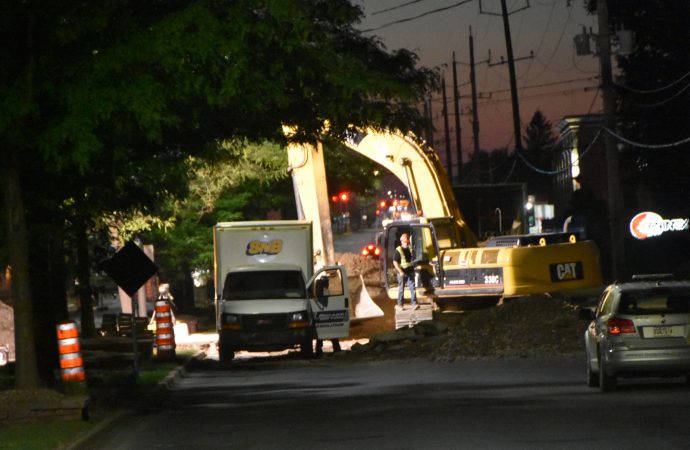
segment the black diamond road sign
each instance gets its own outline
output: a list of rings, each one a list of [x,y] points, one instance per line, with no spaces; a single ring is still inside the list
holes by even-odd
[[[158,267],[149,258],[134,242],[130,241],[111,258],[105,261],[101,265],[102,269],[131,297],[158,271]]]

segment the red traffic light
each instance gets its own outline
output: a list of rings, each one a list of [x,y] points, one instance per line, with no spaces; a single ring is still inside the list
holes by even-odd
[[[342,202],[347,202],[349,199],[348,193],[346,192],[342,192],[339,197]]]

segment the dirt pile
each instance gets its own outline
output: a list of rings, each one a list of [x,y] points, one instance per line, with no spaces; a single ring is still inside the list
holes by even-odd
[[[9,360],[15,360],[14,330],[14,321],[13,308],[9,306],[2,301],[0,301],[0,350],[6,346],[9,347]]]
[[[517,299],[493,308],[471,312],[449,329],[442,344],[433,351],[432,359],[446,361],[465,359],[542,356],[552,356],[576,353],[582,351],[584,347],[583,335],[589,321],[581,316],[580,307],[572,304],[564,299],[540,295]]]
[[[336,253],[335,256],[337,263],[345,266],[348,274],[349,279],[355,278],[359,279],[360,274],[363,278],[368,287],[380,287],[382,284],[382,261],[371,258],[367,258],[355,253]]]
[[[362,337],[371,338],[380,333],[398,335],[386,337],[387,344],[381,345],[380,340],[374,345],[369,346],[377,358],[424,357],[440,361],[449,361],[467,359],[564,355],[583,351],[583,334],[589,321],[581,316],[580,307],[561,297],[544,295],[536,295],[513,300],[492,308],[469,311],[462,314],[445,314],[438,311],[434,313],[434,321],[448,324],[447,329],[439,335],[426,336],[424,332],[412,333],[407,330],[395,330],[394,313],[394,301],[387,298],[381,276],[381,262],[350,253],[336,254],[338,261],[348,269],[351,297],[355,299],[361,288],[360,273],[364,278],[367,289],[374,302],[386,313],[384,317],[361,323],[352,323],[352,337],[358,338]],[[359,354],[373,353],[364,348]]]

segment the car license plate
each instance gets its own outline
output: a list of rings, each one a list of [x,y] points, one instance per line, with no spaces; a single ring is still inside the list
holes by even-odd
[[[644,338],[652,338],[675,337],[685,337],[684,326],[680,325],[677,326],[661,326],[643,327],[643,334]]]

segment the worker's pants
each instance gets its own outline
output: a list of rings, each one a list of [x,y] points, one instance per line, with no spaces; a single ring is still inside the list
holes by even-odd
[[[404,276],[399,274],[401,273],[397,273],[398,289],[398,295],[397,304],[401,306],[403,305],[404,294],[404,290],[406,285],[410,292],[411,305],[415,305],[416,303],[415,276],[414,272],[405,272]]]

